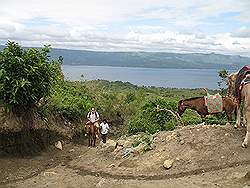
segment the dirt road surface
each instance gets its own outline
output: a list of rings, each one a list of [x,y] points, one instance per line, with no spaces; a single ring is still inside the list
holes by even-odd
[[[4,157],[0,158],[0,187],[22,187],[24,188],[35,187],[125,187],[212,187],[246,188],[250,187],[250,148],[245,149],[240,146],[245,134],[245,128],[237,129],[237,130],[229,126],[201,125],[180,128],[173,131],[159,133],[154,135],[151,150],[146,152],[133,152],[129,155],[124,155],[128,149],[132,148],[131,144],[137,140],[139,136],[124,137],[122,139],[125,144],[116,148],[112,143],[104,145],[100,144],[95,148],[88,148],[84,143],[80,144],[64,144],[63,152],[52,147],[36,156],[19,158]],[[166,169],[162,166],[165,160],[173,161],[171,169]]]

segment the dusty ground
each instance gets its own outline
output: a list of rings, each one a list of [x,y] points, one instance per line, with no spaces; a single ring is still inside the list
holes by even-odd
[[[245,129],[236,130],[228,126],[214,126],[201,125],[186,127],[169,132],[161,132],[154,136],[153,143],[153,149],[144,153],[137,153],[135,152],[128,156],[124,157],[124,151],[131,147],[131,143],[135,141],[138,137],[134,137],[122,138],[126,143],[123,147],[115,148],[112,144],[104,146],[99,145],[97,148],[88,148],[83,144],[75,145],[69,144],[64,147],[63,151],[57,151],[53,148],[34,157],[26,158],[0,158],[0,165],[2,173],[0,173],[0,187],[105,187],[228,187],[237,188],[250,187],[250,148],[245,149],[240,147],[242,141],[245,133]],[[173,160],[173,166],[168,170],[163,167],[164,160]]]

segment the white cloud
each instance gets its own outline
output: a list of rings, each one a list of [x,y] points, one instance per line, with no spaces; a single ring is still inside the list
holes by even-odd
[[[231,0],[189,0],[126,0],[93,0],[89,1],[85,0],[45,0],[41,1],[35,0],[8,0],[1,2],[0,11],[0,42],[4,43],[9,39],[18,41],[27,46],[41,46],[41,44],[51,44],[55,47],[66,48],[98,50],[121,51],[143,50],[144,51],[164,51],[187,52],[215,52],[246,55],[250,56],[250,32],[249,27],[244,27],[230,34],[230,30],[217,33],[215,25],[217,24],[211,22],[211,28],[215,30],[211,33],[206,33],[205,29],[201,31],[199,25],[209,24],[205,20],[211,17],[219,17],[225,13],[236,13],[236,15],[231,17],[232,22],[248,24],[250,15],[250,4],[248,0],[241,0],[237,1]],[[154,19],[160,21],[160,24],[152,23]]]

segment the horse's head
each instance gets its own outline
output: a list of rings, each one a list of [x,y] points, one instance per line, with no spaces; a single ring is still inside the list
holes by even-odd
[[[239,72],[237,72],[230,74],[228,77],[228,83],[227,81],[228,88],[227,95],[232,96],[236,95],[235,94],[235,84],[238,73]]]
[[[184,100],[180,100],[178,103],[177,114],[180,116],[183,114],[186,109],[185,105],[184,104]]]

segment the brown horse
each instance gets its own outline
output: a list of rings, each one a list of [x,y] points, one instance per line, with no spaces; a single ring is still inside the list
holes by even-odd
[[[244,103],[243,112],[243,123],[246,125],[247,129],[245,138],[241,146],[246,148],[249,143],[250,131],[250,83],[242,84],[240,88],[236,88],[236,82],[239,72],[235,72],[237,73],[232,73],[228,78],[228,94],[234,96],[236,96],[238,91],[239,94],[237,112],[237,118],[235,127],[240,127],[241,115],[240,108],[240,104],[242,98],[243,100],[243,105]]]
[[[95,147],[96,141],[96,137],[97,139],[96,135],[98,134],[98,127],[94,126],[94,123],[92,123],[89,121],[88,123],[87,121],[86,127],[87,125],[86,130],[88,137],[88,144],[89,148],[91,146]]]
[[[197,112],[201,117],[202,119],[206,117],[209,113],[206,104],[205,106],[205,101],[204,97],[194,97],[196,98],[191,98],[183,100],[180,100],[178,104],[178,110],[177,112],[179,115],[180,116],[184,113],[186,109],[191,109],[197,111]],[[225,111],[228,119],[228,121],[230,121],[232,120],[232,116],[234,113],[237,105],[233,98],[227,96],[222,98],[223,100],[223,111]]]

